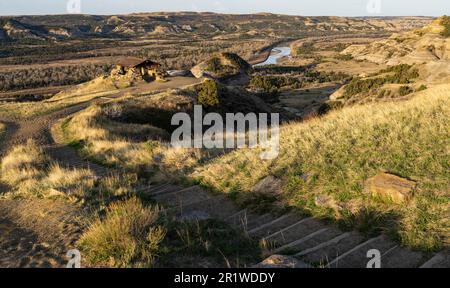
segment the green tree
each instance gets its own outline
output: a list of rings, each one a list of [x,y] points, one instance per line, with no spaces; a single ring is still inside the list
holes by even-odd
[[[220,92],[219,85],[216,81],[207,79],[209,80],[204,81],[199,87],[198,90],[197,102],[203,106],[204,107],[214,107],[220,105]]]

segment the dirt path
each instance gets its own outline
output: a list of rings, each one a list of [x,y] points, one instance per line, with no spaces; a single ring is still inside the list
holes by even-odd
[[[66,251],[72,249],[69,245],[77,236],[78,231],[74,230],[68,231],[64,229],[60,231],[53,231],[53,233],[68,233],[64,235],[56,235],[49,239],[44,226],[50,226],[45,223],[46,219],[38,219],[34,222],[29,220],[30,225],[41,226],[39,233],[23,227],[23,223],[19,223],[14,213],[16,208],[14,200],[0,200],[0,267],[63,267],[66,261],[65,256]],[[85,103],[78,104],[47,115],[15,122],[11,119],[0,119],[7,127],[7,131],[4,136],[3,142],[0,148],[0,156],[4,156],[7,151],[17,145],[24,144],[31,138],[50,155],[54,160],[67,167],[80,168],[89,168],[100,177],[108,173],[108,169],[99,165],[94,164],[82,159],[73,148],[55,143],[51,133],[51,127],[59,120],[84,109],[95,101],[90,101]],[[48,213],[53,220],[61,217],[62,213],[55,216],[55,210]],[[8,191],[9,187],[3,184],[0,188],[0,193]],[[65,223],[55,223],[56,228]],[[70,240],[63,242],[59,236]],[[42,207],[33,207],[33,210],[42,209]],[[64,207],[70,209],[74,207]]]
[[[39,243],[37,235],[31,231],[21,228],[6,216],[0,214],[0,229],[1,233],[0,238],[0,267],[4,268],[23,267],[53,267],[62,265],[62,258],[52,254],[51,252],[45,244]]]

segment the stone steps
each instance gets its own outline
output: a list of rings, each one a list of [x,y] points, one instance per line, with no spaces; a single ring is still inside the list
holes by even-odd
[[[234,226],[238,226],[242,225],[243,228],[246,222],[248,211],[247,209],[242,209],[244,210],[239,210],[239,211],[225,218],[224,221]]]
[[[252,238],[269,243],[268,247],[270,254],[290,255],[294,257],[306,267],[349,268],[365,268],[370,259],[366,253],[373,248],[381,252],[381,268],[450,267],[449,255],[448,251],[439,253],[430,258],[426,253],[414,251],[400,246],[383,235],[369,239],[357,232],[343,232],[331,225],[326,225],[322,222],[313,218],[305,218],[295,213],[291,213],[276,217],[270,214],[258,215],[250,212],[246,209],[240,209],[224,196],[215,196],[197,186],[186,188],[169,184],[164,184],[145,188],[137,191],[149,196],[167,206],[169,211],[173,211],[178,219],[184,221],[211,219],[218,219],[244,230]]]
[[[343,232],[331,225],[326,225],[318,220],[311,218],[304,218],[299,215],[291,213],[276,217],[270,214],[258,215],[250,212],[246,209],[240,209],[224,196],[214,196],[210,193],[197,186],[186,188],[169,184],[145,187],[137,192],[150,196],[168,207],[168,211],[174,212],[178,220],[187,221],[210,219],[218,219],[226,222],[247,232],[249,236],[255,239],[261,239],[270,244],[266,245],[273,255],[278,254],[291,255],[296,258],[307,267],[348,268],[365,268],[370,260],[367,255],[368,250],[376,249],[381,252],[381,268],[450,267],[448,254],[440,253],[427,261],[427,257],[423,253],[400,247],[383,236],[368,239],[356,232]]]
[[[300,251],[304,251],[308,249],[316,247],[321,244],[326,242],[342,234],[342,232],[337,229],[333,228],[323,228],[310,234],[302,238],[300,238],[294,241],[284,245],[272,251],[273,253],[292,254],[296,254],[300,252]]]
[[[422,268],[449,268],[450,266],[450,249],[447,248],[447,249],[435,255],[419,267]]]
[[[147,196],[152,196],[152,197],[165,194],[174,192],[182,190],[183,188],[179,186],[168,184],[162,184],[164,185],[151,186],[137,191],[138,193],[143,194]]]
[[[402,247],[397,247],[388,253],[388,254],[381,258],[381,268],[417,268],[426,262],[428,256],[423,253],[406,248]]]
[[[247,214],[246,217],[245,226],[243,227],[245,231],[249,231],[254,229],[262,225],[264,225],[276,219],[276,218],[269,214],[258,215],[252,214]]]
[[[302,219],[303,218],[295,214],[286,214],[280,217],[279,217],[272,221],[259,226],[248,231],[248,234],[253,237],[264,238],[272,234],[296,223]]]
[[[214,218],[223,220],[237,213],[238,211],[237,207],[231,202],[226,200],[226,196],[215,196],[215,197],[186,206],[184,206],[179,215],[182,217],[200,212],[200,211],[209,215],[209,218]]]
[[[387,239],[387,237],[382,235],[375,238],[372,238],[354,247],[343,254],[339,255],[333,260],[328,263],[327,268],[366,268],[368,261],[370,260],[367,255],[367,251],[374,249],[380,251],[381,255],[381,259],[388,253],[397,246],[395,243]]]
[[[275,247],[280,247],[305,237],[326,227],[322,223],[315,219],[311,218],[303,218],[303,219],[272,234],[265,237],[264,236],[264,240],[269,241],[275,244]]]
[[[340,235],[326,242],[322,243],[315,247],[299,252],[295,256],[304,261],[312,264],[318,266],[326,265],[327,264],[346,252],[357,246],[365,240],[363,236],[356,232],[348,232]]]
[[[181,207],[193,204],[197,202],[210,199],[212,196],[201,188],[197,186],[186,188],[181,190],[177,190],[169,192],[159,193],[157,195],[153,195],[154,199],[166,205],[170,208],[171,207]]]

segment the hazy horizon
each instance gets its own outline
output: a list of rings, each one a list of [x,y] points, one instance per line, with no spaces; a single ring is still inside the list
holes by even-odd
[[[180,12],[207,12],[227,14],[246,14],[267,13],[302,16],[337,16],[356,17],[379,16],[439,16],[450,13],[450,1],[438,0],[425,1],[421,0],[399,0],[395,1],[379,0],[306,0],[302,1],[282,0],[250,0],[245,2],[238,0],[221,1],[193,0],[184,1],[180,0],[167,0],[163,3],[143,0],[130,0],[126,2],[118,0],[69,0],[56,2],[52,0],[38,0],[31,2],[27,0],[16,0],[12,3],[8,0],[0,0],[0,16],[36,15],[75,14],[106,15],[111,15],[137,13]],[[75,3],[76,10],[67,7],[69,3]],[[80,1],[78,8],[75,1]]]

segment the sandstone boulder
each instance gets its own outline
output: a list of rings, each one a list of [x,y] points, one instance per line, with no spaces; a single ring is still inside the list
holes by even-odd
[[[365,186],[366,191],[374,195],[380,196],[384,198],[388,198],[395,203],[403,203],[407,201],[411,196],[416,186],[416,182],[391,174],[383,172],[379,172],[376,176],[370,178],[366,181]]]
[[[254,268],[311,268],[309,265],[293,257],[281,255],[273,255],[271,256],[255,266]]]
[[[282,181],[279,179],[271,175],[269,175],[256,184],[252,189],[252,192],[256,193],[267,194],[277,195],[282,194]]]

